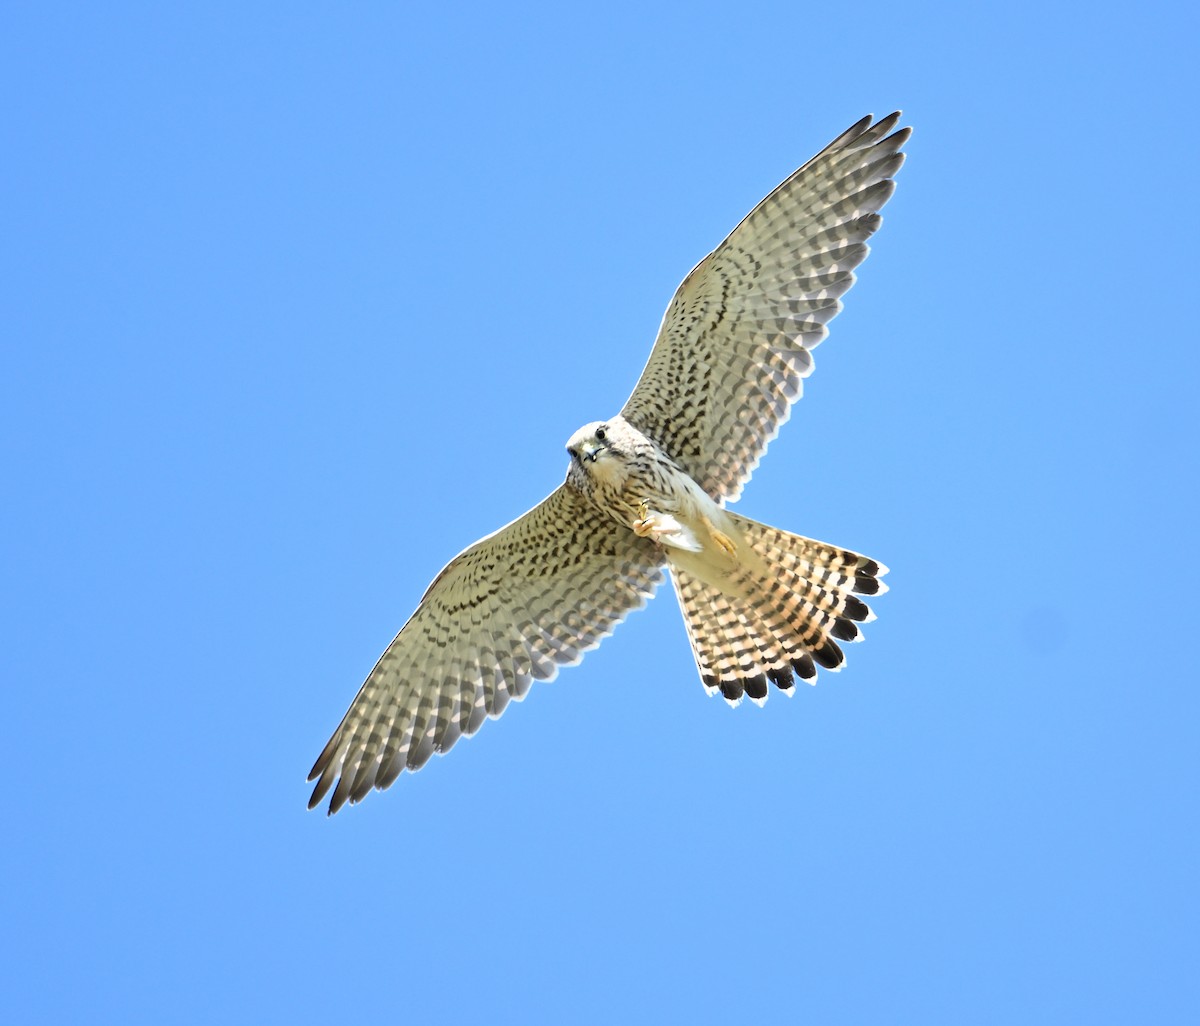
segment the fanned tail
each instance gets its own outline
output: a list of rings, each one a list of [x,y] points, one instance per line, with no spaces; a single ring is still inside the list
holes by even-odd
[[[874,620],[874,615],[859,595],[877,595],[888,589],[880,579],[888,568],[860,554],[770,527],[728,511],[739,533],[739,544],[751,550],[719,590],[672,564],[671,572],[701,679],[709,694],[719,691],[733,705],[746,696],[761,705],[766,699],[770,682],[790,696],[797,677],[815,684],[818,666],[838,671],[846,660],[839,643],[861,640],[860,624]]]

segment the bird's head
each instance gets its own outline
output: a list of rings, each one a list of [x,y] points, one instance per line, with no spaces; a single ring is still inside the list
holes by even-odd
[[[571,459],[569,475],[578,481],[587,478],[605,481],[616,484],[626,473],[626,459],[636,448],[636,432],[618,416],[610,421],[595,422],[585,425],[573,434],[566,445]]]
[[[567,450],[573,461],[585,464],[592,464],[609,454],[615,440],[610,434],[610,426],[605,422],[594,422],[581,428],[572,435],[567,444]]]

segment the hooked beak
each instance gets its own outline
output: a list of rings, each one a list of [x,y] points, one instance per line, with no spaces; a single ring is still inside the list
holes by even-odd
[[[572,458],[580,463],[589,462],[595,462],[598,456],[607,446],[600,444],[587,444],[577,447],[568,447],[568,451]]]

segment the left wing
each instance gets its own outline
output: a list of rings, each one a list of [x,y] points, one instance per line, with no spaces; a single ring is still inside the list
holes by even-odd
[[[634,609],[644,604],[661,578],[662,553],[654,543],[624,529],[566,483],[522,517],[471,546],[450,562],[433,581],[413,615],[382,655],[308,775],[317,781],[308,808],[315,807],[334,786],[328,812],[336,812],[346,801],[357,802],[373,788],[386,789],[405,770],[418,770],[434,752],[446,752],[460,736],[473,734],[487,717],[498,717],[511,699],[523,699],[534,679],[552,680],[560,665],[576,663]]]

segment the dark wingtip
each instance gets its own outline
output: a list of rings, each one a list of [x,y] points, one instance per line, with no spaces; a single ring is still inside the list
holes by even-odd
[[[345,766],[330,800],[329,814],[337,813],[346,803],[350,796],[352,780],[345,772]]]
[[[334,782],[335,778],[334,774],[330,772],[328,764],[321,767],[321,775],[314,788],[308,802],[308,809],[310,810],[316,807],[323,799]]]
[[[314,763],[307,777],[308,782],[317,781],[307,804],[308,810],[312,810],[320,803],[335,781],[336,777],[330,770],[340,736],[340,729],[328,741]]]

